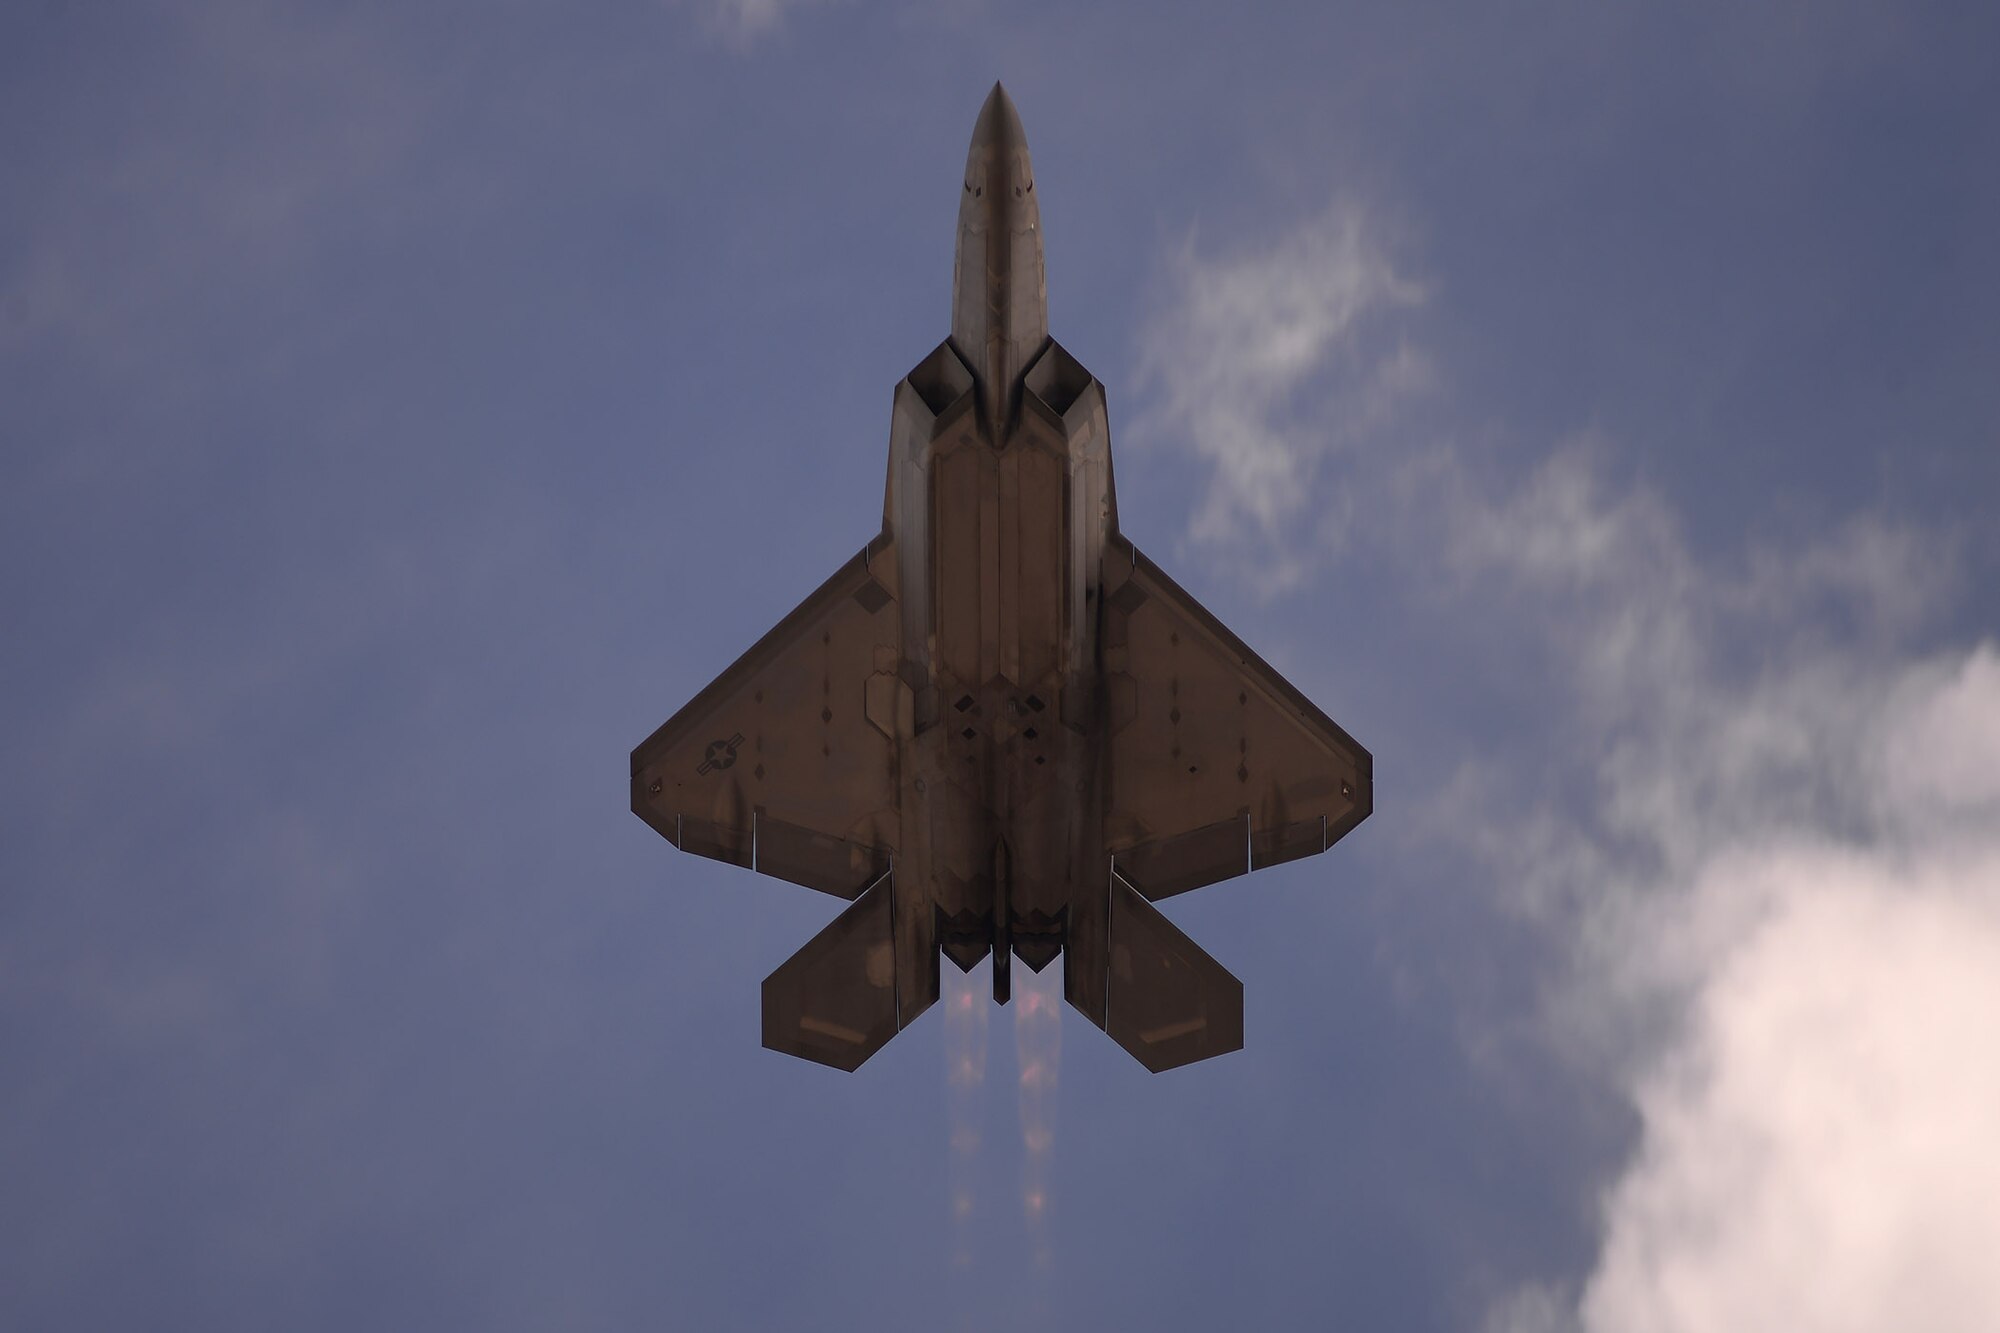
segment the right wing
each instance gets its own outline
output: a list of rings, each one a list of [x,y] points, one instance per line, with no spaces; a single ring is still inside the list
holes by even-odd
[[[1110,782],[1105,832],[1117,869],[1146,898],[1153,901],[1256,869],[1323,852],[1372,810],[1372,756],[1120,535],[1112,537],[1105,548],[1106,651],[1113,669],[1109,674]]]
[[[883,875],[898,835],[896,713],[907,692],[897,677],[901,629],[892,543],[885,534],[845,565],[632,753],[632,810],[677,847],[852,900]]]
[[[1189,939],[1118,874],[1110,876],[1108,947],[1105,990],[1107,1033],[1152,1072],[1160,1072],[1243,1048],[1243,986],[1235,977]]]

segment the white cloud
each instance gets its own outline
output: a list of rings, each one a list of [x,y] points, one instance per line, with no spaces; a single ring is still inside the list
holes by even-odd
[[[1970,656],[1917,673],[1901,684],[1882,723],[1881,745],[1883,765],[1879,778],[1884,799],[1906,822],[1925,825],[1955,824],[1962,820],[1986,820],[2000,814],[2000,688],[2000,658],[1989,644]]]
[[[1800,549],[1763,548],[1733,571],[1696,560],[1664,503],[1642,491],[1611,494],[1582,451],[1559,451],[1509,499],[1491,504],[1446,487],[1459,570],[1493,596],[1494,581],[1547,633],[1575,688],[1574,732],[1555,757],[1589,776],[1596,797],[1581,810],[1538,810],[1532,838],[1510,821],[1482,833],[1477,849],[1531,887],[1523,903],[1577,938],[1578,972],[1555,1010],[1557,1032],[1625,1088],[1642,1124],[1638,1154],[1603,1199],[1601,1258],[1572,1306],[1531,1285],[1494,1307],[1488,1328],[1641,1332],[1758,1327],[1840,1331],[1904,1326],[1947,1330],[2000,1327],[2000,1275],[1986,1255],[2000,1228],[2000,1154],[1989,1131],[2000,1088],[1990,1029],[2000,1013],[2000,651],[1990,644],[1919,658],[1904,634],[1951,581],[1936,547],[1868,519]]]
[[[1969,852],[1884,853],[1819,841],[1718,855],[1690,889],[1685,927],[1708,941],[1685,1031],[1633,1087],[1645,1134],[1639,1156],[1606,1200],[1604,1250],[1580,1303],[1584,1328],[1627,1333],[1766,1327],[1808,1330],[1989,1329],[2000,1323],[2000,1277],[1990,1261],[1993,1238],[2000,1233],[2000,1153],[1994,1147],[1991,1116],[2000,1103],[2000,1060],[1992,1055],[1992,1023],[2000,1013],[2000,841]],[[2000,719],[2000,691],[1986,702]]]
[[[1324,514],[1333,501],[1314,487],[1319,460],[1332,450],[1354,447],[1380,432],[1404,400],[1430,386],[1432,363],[1388,316],[1422,304],[1424,289],[1395,270],[1377,228],[1360,207],[1338,202],[1264,251],[1209,258],[1197,254],[1192,236],[1169,262],[1167,297],[1141,339],[1138,379],[1150,402],[1135,423],[1134,435],[1169,439],[1212,466],[1208,498],[1191,523],[1191,540],[1217,554],[1242,556],[1267,588],[1295,584],[1313,568],[1313,546],[1335,536]]]

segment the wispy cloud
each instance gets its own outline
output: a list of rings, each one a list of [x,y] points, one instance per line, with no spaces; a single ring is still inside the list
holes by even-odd
[[[714,29],[733,45],[746,47],[780,30],[789,14],[810,4],[819,3],[823,0],[711,0],[707,5],[707,17]]]
[[[1380,435],[1404,401],[1431,383],[1432,363],[1395,316],[1423,303],[1424,287],[1396,269],[1379,226],[1356,203],[1338,202],[1264,249],[1211,257],[1200,253],[1192,234],[1167,263],[1165,297],[1141,339],[1138,383],[1147,404],[1134,428],[1137,438],[1159,437],[1192,452],[1213,470],[1207,500],[1192,521],[1189,536],[1198,546],[1256,568],[1265,586],[1289,587],[1308,575],[1317,549],[1339,529],[1338,502],[1317,486],[1319,463],[1330,452],[1360,445]]]

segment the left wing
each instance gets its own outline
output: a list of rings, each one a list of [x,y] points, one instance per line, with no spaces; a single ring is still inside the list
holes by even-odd
[[[1372,756],[1126,540],[1114,534],[1104,555],[1110,742],[1106,836],[1118,870],[1145,898],[1153,901],[1256,869],[1323,852],[1372,811]]]
[[[898,836],[896,712],[906,692],[897,676],[901,631],[892,540],[885,533],[850,561],[632,753],[632,810],[677,847],[852,900],[883,875]]]

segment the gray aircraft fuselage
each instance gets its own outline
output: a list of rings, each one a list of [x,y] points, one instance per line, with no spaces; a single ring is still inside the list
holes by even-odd
[[[633,809],[679,847],[828,891],[854,904],[764,984],[766,1045],[851,1069],[935,1002],[940,954],[964,969],[991,955],[995,999],[1007,1001],[1012,957],[1038,970],[1063,954],[1067,1000],[1155,1070],[1241,1046],[1241,985],[1151,907],[1152,900],[1327,848],[1372,809],[1372,758],[1119,534],[1103,386],[1048,335],[1040,214],[1025,136],[1012,103],[997,84],[977,118],[960,195],[951,335],[895,387],[882,534],[633,754]]]

